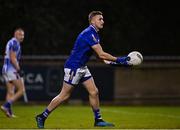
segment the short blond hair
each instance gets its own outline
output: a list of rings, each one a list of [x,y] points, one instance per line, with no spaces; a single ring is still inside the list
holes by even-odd
[[[100,11],[93,11],[89,13],[88,18],[90,24],[91,22],[92,18],[97,15],[102,15],[104,14]]]
[[[19,31],[23,31],[24,33],[24,29],[20,27],[19,27],[15,29],[14,32]]]

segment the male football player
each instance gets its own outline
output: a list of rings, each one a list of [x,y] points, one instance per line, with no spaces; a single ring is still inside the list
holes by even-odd
[[[38,128],[44,128],[44,125],[45,121],[50,113],[55,109],[63,102],[69,98],[74,87],[80,83],[82,83],[88,92],[89,94],[89,101],[93,111],[95,120],[94,122],[94,126],[104,127],[107,126],[114,126],[114,124],[106,122],[102,118],[100,111],[99,101],[98,90],[95,84],[92,76],[86,64],[89,60],[90,56],[95,52],[100,59],[105,60],[112,61],[120,64],[127,65],[127,60],[130,58],[126,57],[115,57],[108,53],[104,52],[104,51],[101,46],[98,31],[103,28],[104,23],[103,16],[102,12],[98,11],[92,11],[89,15],[88,20],[89,18],[89,23],[90,25],[80,33],[76,40],[73,48],[71,53],[64,66],[64,73],[65,71],[63,86],[61,91],[50,103],[44,111],[40,114],[36,116],[36,119]]]
[[[24,38],[24,30],[21,28],[17,28],[14,32],[14,37],[7,42],[4,59],[4,64],[2,70],[2,74],[5,80],[7,89],[6,100],[6,102],[1,106],[1,110],[5,113],[7,117],[15,117],[12,111],[12,107],[11,106],[13,102],[14,102],[22,96],[25,91],[24,83],[23,82],[22,77],[23,73],[21,70],[19,63],[21,56],[21,42],[23,42]],[[17,89],[17,90],[15,93],[15,89]]]

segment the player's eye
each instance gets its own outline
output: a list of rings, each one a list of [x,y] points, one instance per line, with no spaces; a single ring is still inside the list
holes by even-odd
[[[99,18],[99,21],[103,21],[103,18]]]

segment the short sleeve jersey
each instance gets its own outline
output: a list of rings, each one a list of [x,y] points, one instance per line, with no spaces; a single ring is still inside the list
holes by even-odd
[[[90,58],[93,53],[93,51],[92,46],[98,44],[99,44],[100,40],[99,36],[95,28],[91,25],[88,27],[79,34],[76,40],[73,48],[69,57],[66,62],[64,66],[66,68],[70,68],[75,69],[85,66],[87,62],[88,62]]]
[[[16,53],[16,59],[18,64],[21,57],[21,49],[20,44],[17,40],[16,38],[11,38],[13,39],[9,40],[6,46],[5,54],[4,59],[4,63],[3,67],[2,72],[5,73],[9,71],[16,72],[16,70],[10,60],[10,52],[12,51]]]

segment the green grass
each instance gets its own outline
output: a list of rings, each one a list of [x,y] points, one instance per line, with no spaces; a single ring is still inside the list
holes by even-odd
[[[120,106],[102,106],[101,108],[101,112],[104,119],[105,120],[109,122],[113,122],[115,125],[114,129],[143,129],[141,128],[147,129],[145,128],[152,129],[171,129],[180,128],[180,107],[178,106],[174,107],[162,106],[149,106],[151,107],[145,106],[146,107],[140,106],[126,106],[128,107]],[[54,112],[52,112],[48,119],[46,121],[45,128],[50,128],[59,129],[66,128],[66,129],[70,128],[74,128],[78,129],[82,128],[87,129],[94,129],[93,124],[93,114],[90,107],[88,106],[71,106],[65,105],[67,106],[61,106],[57,108]],[[4,113],[0,112],[0,129],[7,128],[5,129],[16,128],[18,129],[23,128],[27,128],[31,129],[36,128],[36,123],[34,117],[45,109],[45,106],[41,105],[14,105],[13,109],[15,114],[19,117],[11,119],[5,117]]]

